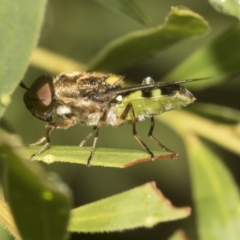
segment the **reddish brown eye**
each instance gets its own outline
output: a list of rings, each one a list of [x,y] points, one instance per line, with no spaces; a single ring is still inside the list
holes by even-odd
[[[32,85],[28,90],[24,96],[24,101],[26,105],[27,108],[31,111],[33,115],[45,121],[48,121],[49,117],[51,114],[50,112],[52,107],[53,93],[53,79],[51,76],[47,75],[43,75],[36,79],[34,83]]]

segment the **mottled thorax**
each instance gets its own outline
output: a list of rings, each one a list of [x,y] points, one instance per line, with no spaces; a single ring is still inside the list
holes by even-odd
[[[103,93],[111,89],[119,88],[122,86],[123,82],[121,77],[111,74],[106,74],[91,72],[93,73],[70,72],[72,73],[63,73],[57,76],[54,81],[55,97],[56,99],[61,101],[63,97],[64,98],[80,98],[80,97],[84,98],[93,99],[94,95],[98,94]]]
[[[109,107],[110,101],[115,98],[115,95],[109,97],[103,101],[97,100],[95,97],[96,95],[104,93],[114,89],[120,88],[123,84],[122,77],[111,74],[93,73],[95,72],[89,73],[74,72],[72,73],[63,73],[57,76],[54,81],[54,87],[55,91],[54,96],[57,108],[57,114],[63,117],[67,114],[69,116],[76,122],[83,123],[89,125],[97,125],[104,113]]]

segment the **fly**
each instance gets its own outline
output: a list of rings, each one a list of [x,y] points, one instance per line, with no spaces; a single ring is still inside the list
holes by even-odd
[[[123,76],[93,72],[72,72],[68,73],[62,73],[55,77],[48,75],[44,75],[37,78],[29,88],[22,82],[19,85],[27,91],[24,95],[24,102],[28,110],[37,118],[46,122],[45,126],[46,130],[45,135],[31,146],[39,145],[45,142],[45,144],[35,153],[30,157],[32,158],[47,149],[50,143],[50,134],[54,128],[62,129],[66,129],[78,123],[84,124],[93,127],[92,131],[82,140],[79,146],[82,147],[95,132],[95,135],[91,151],[86,164],[89,165],[93,156],[98,138],[100,127],[105,125],[120,126],[128,123],[132,124],[132,132],[134,137],[143,148],[150,156],[153,161],[155,157],[153,153],[143,141],[137,133],[136,128],[136,123],[150,117],[150,128],[147,136],[165,151],[173,153],[173,159],[178,155],[166,147],[152,135],[155,125],[154,116],[171,110],[178,109],[194,102],[195,98],[192,93],[180,85],[186,83],[200,80],[204,78],[195,79],[191,79],[168,83],[161,82],[155,83],[153,79],[149,77],[145,78],[140,85],[129,87],[124,87]]]

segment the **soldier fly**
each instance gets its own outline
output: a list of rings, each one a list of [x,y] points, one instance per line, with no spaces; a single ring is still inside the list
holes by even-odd
[[[105,125],[120,126],[127,123],[132,124],[132,132],[134,137],[150,156],[153,161],[155,156],[137,133],[136,128],[136,123],[150,117],[150,129],[147,136],[165,151],[173,153],[175,158],[178,155],[166,147],[152,135],[155,126],[154,115],[158,115],[168,111],[181,108],[195,101],[195,97],[185,88],[179,85],[186,83],[196,81],[201,79],[191,79],[168,83],[164,82],[159,82],[155,83],[153,79],[149,77],[145,78],[140,85],[129,87],[124,87],[123,77],[118,75],[92,72],[72,72],[68,73],[62,73],[55,77],[48,75],[44,75],[37,78],[29,88],[21,81],[20,86],[27,90],[24,96],[24,102],[28,110],[37,118],[46,122],[46,131],[45,135],[31,146],[38,145],[44,142],[46,143],[35,153],[31,157],[31,158],[43,152],[50,145],[50,134],[54,128],[66,129],[78,123],[85,124],[93,127],[92,131],[81,141],[80,146],[81,148],[91,136],[95,133],[93,144],[87,163],[89,166],[93,156],[98,138],[100,127]]]

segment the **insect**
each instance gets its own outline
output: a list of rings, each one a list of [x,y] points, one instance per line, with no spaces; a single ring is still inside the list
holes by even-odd
[[[188,90],[179,85],[185,83],[199,80],[201,79],[191,79],[168,83],[161,82],[155,83],[153,79],[149,77],[145,78],[140,85],[129,87],[124,87],[123,77],[118,75],[92,72],[71,72],[69,73],[62,73],[55,77],[48,75],[44,75],[37,78],[29,88],[22,82],[19,85],[27,91],[24,95],[24,101],[27,109],[37,118],[46,122],[46,132],[44,136],[36,142],[30,145],[34,146],[46,142],[38,151],[31,156],[31,158],[43,152],[50,145],[50,134],[54,128],[66,129],[78,123],[85,124],[93,127],[92,131],[82,140],[79,146],[82,147],[91,136],[95,132],[92,148],[86,164],[90,165],[93,156],[98,138],[100,127],[105,125],[120,126],[127,123],[132,124],[132,132],[134,137],[150,156],[153,161],[155,157],[153,153],[143,141],[137,133],[136,128],[136,123],[150,117],[150,129],[147,136],[165,151],[174,153],[157,140],[153,135],[154,125],[155,127],[154,115],[158,115],[171,110],[181,108],[195,101],[195,97]],[[173,155],[177,158],[177,153]]]

